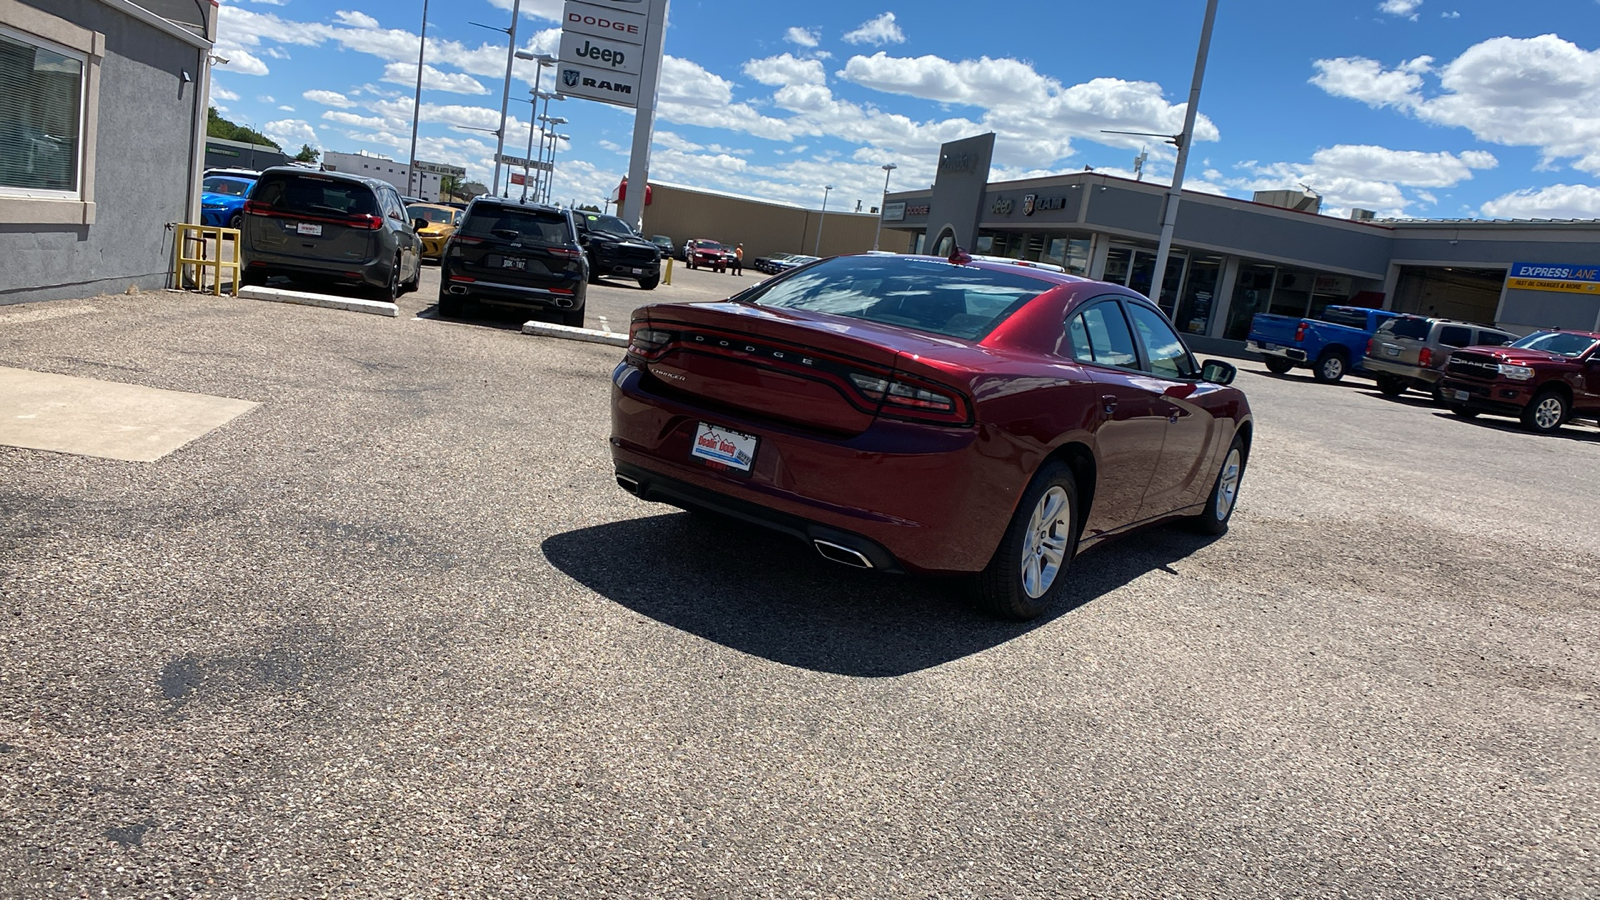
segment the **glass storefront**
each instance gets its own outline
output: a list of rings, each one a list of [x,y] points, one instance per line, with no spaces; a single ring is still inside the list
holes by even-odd
[[[1208,330],[1215,305],[1215,296],[1220,281],[1223,263],[1222,256],[1198,256],[1190,263],[1187,281],[1183,286],[1182,300],[1173,321],[1179,330],[1188,334],[1204,335]]]
[[[982,231],[977,238],[975,254],[1049,263],[1062,266],[1071,274],[1086,275],[1088,271],[1093,239],[1086,235],[1061,235],[1041,233]]]

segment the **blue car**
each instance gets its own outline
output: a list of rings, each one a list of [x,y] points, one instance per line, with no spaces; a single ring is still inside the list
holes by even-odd
[[[242,221],[242,209],[256,180],[250,177],[214,175],[204,179],[202,184],[203,192],[202,197],[201,224],[206,225],[239,228]]]

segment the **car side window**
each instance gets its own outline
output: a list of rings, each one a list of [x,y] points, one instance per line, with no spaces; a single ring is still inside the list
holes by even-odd
[[[1510,335],[1503,333],[1491,331],[1481,331],[1477,341],[1477,345],[1494,346],[1503,346],[1512,342],[1516,339]]]
[[[1151,372],[1159,377],[1173,379],[1189,379],[1197,376],[1193,360],[1184,344],[1162,316],[1154,310],[1139,303],[1129,303],[1127,306],[1139,339],[1145,348]]]
[[[1441,345],[1458,348],[1472,345],[1472,330],[1468,328],[1459,326],[1443,326],[1440,331],[1439,340]]]
[[[1118,303],[1114,300],[1096,303],[1077,313],[1068,320],[1066,330],[1066,342],[1074,359],[1080,362],[1124,368],[1138,368],[1138,358],[1130,329]]]

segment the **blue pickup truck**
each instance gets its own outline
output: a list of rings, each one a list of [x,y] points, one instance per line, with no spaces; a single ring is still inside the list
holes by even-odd
[[[1272,314],[1254,315],[1246,349],[1262,355],[1268,370],[1276,374],[1284,374],[1297,367],[1310,367],[1317,382],[1338,383],[1351,370],[1360,370],[1369,341],[1382,323],[1399,314],[1389,311],[1359,307],[1331,306],[1326,308],[1321,319],[1308,319]]]

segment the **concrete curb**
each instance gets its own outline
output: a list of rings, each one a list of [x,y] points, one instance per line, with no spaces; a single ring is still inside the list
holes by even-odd
[[[389,317],[398,317],[399,313],[397,305],[393,303],[365,300],[258,286],[247,286],[238,291],[240,298],[293,304],[365,313]]]
[[[610,345],[620,347],[627,347],[628,339],[626,335],[537,321],[527,321],[521,330],[526,334]]]

